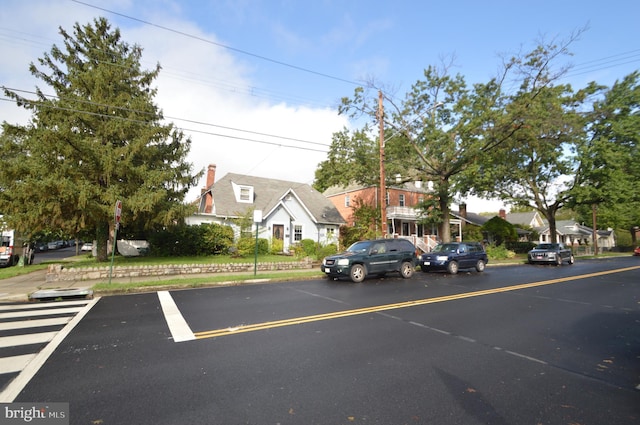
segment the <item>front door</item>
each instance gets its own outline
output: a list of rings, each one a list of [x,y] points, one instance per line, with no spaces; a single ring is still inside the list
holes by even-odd
[[[272,233],[273,239],[282,240],[284,239],[284,225],[273,225],[273,229]]]

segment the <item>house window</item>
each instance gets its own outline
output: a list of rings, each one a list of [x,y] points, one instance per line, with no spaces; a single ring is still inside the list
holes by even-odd
[[[301,241],[302,239],[302,225],[295,225],[294,228],[294,241]]]
[[[243,202],[250,202],[251,189],[248,187],[241,187],[240,190],[240,201]]]
[[[400,194],[399,197],[399,205],[400,207],[404,207],[405,205],[405,196],[404,194]]]
[[[335,228],[331,227],[328,227],[326,230],[326,235],[328,240],[334,240],[335,236]]]
[[[350,207],[350,197],[349,195],[345,195],[344,203],[345,207]]]

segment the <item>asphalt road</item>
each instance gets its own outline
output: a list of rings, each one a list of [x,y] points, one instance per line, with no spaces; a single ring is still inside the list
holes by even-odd
[[[368,279],[359,284],[320,280],[103,297],[75,327],[15,400],[25,402],[70,402],[71,424],[466,424],[640,424],[640,310],[640,260],[631,256],[613,259],[579,261],[572,266],[509,266],[488,268],[484,273],[463,273],[453,276],[441,273],[418,274],[407,280],[392,276],[382,279]]]
[[[35,252],[34,259],[33,263],[36,264],[64,259],[76,255],[76,247],[74,246],[72,247],[67,247],[54,250],[50,250],[41,252]],[[78,252],[80,252],[79,247],[78,248]]]

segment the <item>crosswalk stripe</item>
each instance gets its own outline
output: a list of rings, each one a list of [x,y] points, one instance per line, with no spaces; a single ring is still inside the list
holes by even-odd
[[[45,319],[40,319],[20,321],[8,322],[0,323],[0,331],[13,330],[20,329],[24,329],[47,326],[53,326],[64,325],[70,321],[72,317],[68,316],[69,317],[60,317]]]
[[[56,331],[52,332],[45,332],[39,333],[18,335],[12,336],[0,337],[0,348],[4,348],[17,346],[35,344],[48,342],[59,332]]]
[[[78,306],[85,305],[90,301],[84,300],[78,300],[74,301],[61,301],[53,303],[32,303],[10,304],[0,304],[0,311],[7,311],[26,310],[31,309],[33,310],[38,309],[55,308],[73,306]]]
[[[89,311],[101,298],[97,297],[90,301],[82,308],[78,310],[76,314],[62,330],[55,332],[51,332],[52,336],[49,343],[36,354],[34,358],[25,365],[19,372],[18,376],[11,381],[5,388],[0,391],[0,403],[8,403],[13,402],[20,392],[38,371],[49,357],[78,323],[82,320]],[[25,337],[22,334],[21,338]]]
[[[27,354],[23,355],[0,358],[0,374],[20,372],[29,362],[35,358],[37,354]]]
[[[63,308],[49,309],[33,311],[17,311],[4,313],[0,313],[0,319],[6,319],[21,318],[39,316],[43,316],[61,314],[74,314],[80,312],[82,309],[82,307],[70,307],[68,308]]]
[[[158,291],[157,294],[168,326],[174,340],[174,342],[182,342],[196,339],[192,331],[186,321],[183,317],[175,302],[168,291]]]

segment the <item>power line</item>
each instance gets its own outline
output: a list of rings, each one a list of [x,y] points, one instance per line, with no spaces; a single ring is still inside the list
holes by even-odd
[[[191,72],[175,68],[170,68],[163,65],[161,76],[178,80],[191,81],[204,85],[209,85],[234,94],[243,94],[248,96],[287,101],[299,105],[306,105],[331,108],[333,106],[310,99],[298,96],[277,92],[267,89],[261,87],[236,85],[222,80],[211,79],[209,76],[201,75]],[[13,29],[0,27],[0,39],[13,44],[11,45],[22,44],[27,45],[49,46],[56,43],[53,39],[50,44],[43,42],[38,42],[25,37],[40,38],[44,38],[37,35],[27,33]],[[123,65],[115,63],[97,61],[100,63],[110,66],[122,67]],[[150,64],[149,60],[143,62]],[[150,67],[156,66],[154,62]],[[91,48],[97,51],[99,49]]]
[[[326,78],[358,86],[362,84],[353,81],[331,75],[270,58],[240,49],[225,45],[202,37],[191,34],[168,27],[147,21],[114,11],[77,0],[70,0],[79,4],[106,12],[164,30],[213,45],[229,50],[269,62],[286,67],[294,69]]]
[[[223,134],[175,126],[173,127],[184,132],[190,132],[204,134],[208,135],[252,142],[268,145],[294,149],[319,152],[327,154],[327,150],[318,149],[281,143],[272,142],[244,137]],[[149,121],[139,120],[107,114],[57,106],[49,105],[42,103],[40,105],[48,108],[58,110],[84,114],[104,118],[113,119],[147,125]],[[329,146],[318,143],[299,140],[304,143],[311,143],[323,146],[329,148]],[[13,99],[2,98],[0,100],[14,103]],[[25,99],[24,103],[36,103]],[[272,137],[278,137],[280,136],[266,135]],[[239,131],[252,132],[244,130],[237,130]],[[254,133],[258,135],[263,133]]]
[[[295,138],[248,130],[200,121],[177,117],[167,116],[162,117],[171,120],[176,120],[201,125],[235,131],[285,140],[299,142],[312,145],[316,145],[328,148],[330,146],[324,143],[316,142]],[[157,117],[154,113],[123,107],[100,103],[82,99],[71,99],[52,95],[42,94],[47,98],[70,101],[99,107],[103,107],[126,112],[131,112],[143,115],[148,115],[152,117]],[[6,87],[2,85],[2,89],[14,92],[33,94],[37,94],[36,92]],[[68,107],[69,111],[85,113],[91,112]],[[36,103],[39,101],[24,100],[29,103]],[[54,106],[45,105],[48,107],[55,108]],[[210,133],[199,131],[198,132],[208,134]],[[1,99],[4,100],[11,100],[9,99]],[[215,133],[210,134],[219,135]]]

